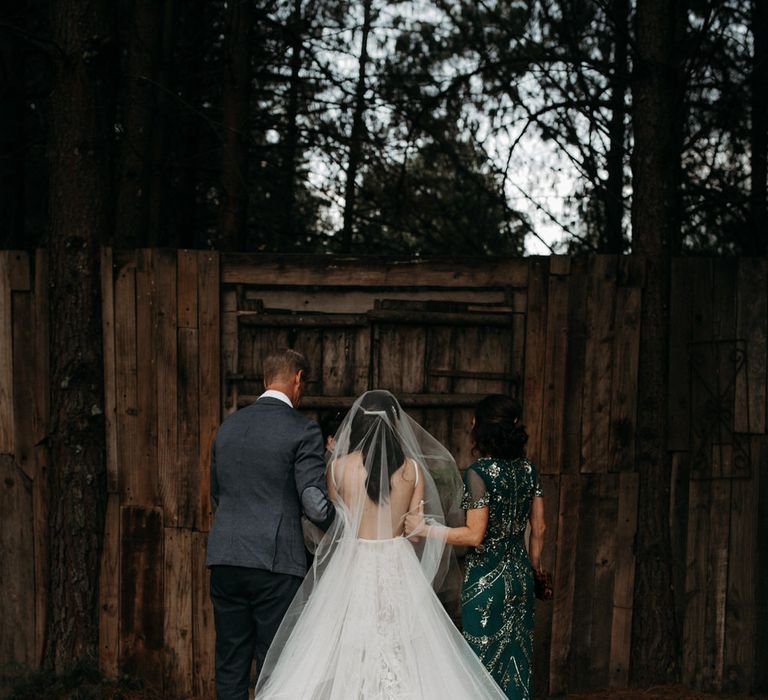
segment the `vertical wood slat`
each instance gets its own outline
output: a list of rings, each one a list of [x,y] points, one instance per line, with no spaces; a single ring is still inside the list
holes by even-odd
[[[104,247],[101,251],[102,334],[104,374],[104,403],[106,450],[106,476],[108,493],[118,493],[118,441],[116,397],[116,381],[114,275],[112,249]]]
[[[738,375],[735,390],[734,417],[734,428],[735,432],[759,434],[766,432],[766,395],[767,391],[766,362],[768,351],[768,263],[765,259],[743,258],[739,260],[737,282],[737,322],[736,337],[747,341],[746,371]]]
[[[683,683],[703,688],[705,671],[706,617],[707,563],[709,554],[709,521],[711,480],[691,480],[689,484],[689,501],[685,596],[686,602],[683,629]]]
[[[49,535],[47,453],[44,437],[48,434],[49,398],[49,339],[47,265],[47,252],[38,249],[35,256],[34,311],[36,378],[33,406],[35,433],[35,456],[37,477],[33,485],[33,527],[35,542],[35,571],[36,605],[35,619],[36,633],[36,660],[42,664],[46,634],[49,571],[48,558],[48,539]]]
[[[692,329],[693,270],[690,259],[679,258],[672,261],[670,289],[669,376],[667,410],[667,435],[668,449],[675,451],[685,451],[690,449],[691,394],[689,357]]]
[[[616,309],[615,330],[613,346],[613,375],[611,385],[610,410],[609,455],[609,469],[615,471],[630,471],[635,467],[634,438],[636,430],[636,414],[640,336],[640,327],[642,290],[638,287],[619,287],[616,296]]]
[[[553,614],[549,677],[549,692],[553,695],[561,694],[568,690],[574,605],[576,586],[575,574],[577,545],[579,532],[579,490],[580,476],[568,474],[560,477],[560,494],[558,528],[557,556],[553,586],[557,593],[553,601]]]
[[[638,474],[629,472],[620,474],[619,483],[618,518],[615,536],[616,542],[616,562],[613,593],[613,612],[611,626],[610,665],[609,686],[614,687],[627,687],[629,680],[629,670],[631,655],[631,635],[635,572],[635,560],[634,547],[637,525],[639,485]]]
[[[199,483],[197,469],[200,460],[199,445],[199,378],[199,332],[197,328],[179,327],[178,332],[178,360],[177,447],[177,460],[174,480],[177,488],[177,522],[179,527],[194,528],[198,507],[198,489]]]
[[[114,295],[115,313],[115,368],[117,447],[117,483],[121,497],[121,503],[125,505],[138,503],[141,493],[143,476],[136,468],[136,447],[139,440],[137,415],[138,411],[136,324],[136,277],[135,262],[130,260],[123,262],[117,273]]]
[[[565,396],[565,411],[563,453],[560,457],[562,472],[567,473],[579,473],[583,459],[581,445],[583,401],[583,388],[585,373],[587,274],[587,269],[584,259],[578,259],[573,262],[569,279],[568,340],[568,350],[566,362],[566,379],[563,388]]]
[[[583,472],[608,472],[611,397],[613,332],[617,261],[614,256],[598,256],[593,259],[589,277],[586,330],[585,369],[583,389],[582,440],[583,463],[581,468]]]
[[[616,474],[603,474],[600,478],[597,507],[593,562],[594,568],[594,602],[592,618],[591,650],[589,668],[589,687],[605,687],[609,686],[612,630],[613,595],[617,560],[617,536],[619,520],[619,496],[620,476]]]
[[[119,670],[142,679],[151,687],[162,693],[163,688],[164,598],[163,553],[164,547],[162,511],[158,508],[147,509],[137,506],[123,506],[121,510],[120,539],[120,655]]]
[[[156,298],[154,260],[154,251],[145,249],[137,252],[136,289],[136,355],[137,367],[136,378],[137,390],[136,425],[138,442],[134,446],[134,468],[141,474],[136,483],[138,489],[134,495],[136,503],[146,506],[160,503],[158,467],[157,380],[156,368],[157,364],[156,315],[154,309]]]
[[[165,636],[163,667],[164,677],[163,684],[169,694],[181,698],[187,698],[193,696],[193,561],[192,542],[193,534],[191,530],[176,528],[164,528],[164,577],[163,582],[164,638]]]
[[[535,612],[534,655],[534,695],[538,697],[548,697],[550,692],[549,684],[550,654],[553,626],[553,603],[548,601],[537,601]],[[542,568],[556,576],[557,549],[560,499],[560,475],[542,474],[540,480],[544,496],[545,538],[541,562]]]
[[[198,259],[196,251],[184,250],[178,250],[177,258],[178,328],[197,328],[198,320]]]
[[[704,632],[705,638],[705,688],[718,691],[722,688],[725,649],[726,601],[728,574],[728,546],[730,531],[731,491],[732,481],[728,479],[714,479],[712,485],[709,519],[710,523],[707,563],[705,624]]]
[[[216,431],[221,421],[221,358],[220,353],[221,339],[219,254],[211,252],[200,252],[198,262],[199,275],[198,296],[199,387],[198,385],[199,421],[198,429],[199,441],[197,469],[198,481],[198,502],[195,523],[198,530],[209,531],[211,519],[210,488],[210,455]]]
[[[13,292],[11,296],[12,322],[12,337],[13,375],[12,396],[14,445],[15,463],[31,481],[38,477],[35,448],[37,440],[35,421],[34,401],[30,401],[32,389],[38,380],[36,370],[35,327],[30,321],[34,318],[34,296],[28,292]]]
[[[210,587],[210,573],[205,565],[206,543],[206,533],[192,532],[192,599],[194,695],[201,698],[210,698],[214,696],[215,660],[215,633],[212,606],[209,593]]]
[[[572,628],[569,690],[587,689],[590,685],[591,662],[595,643],[594,635],[594,622],[598,614],[595,610],[595,550],[597,537],[598,495],[603,474],[589,473],[580,475],[578,487],[578,536],[575,543],[575,561],[574,578],[576,582],[574,602],[572,614]]]
[[[550,268],[548,296],[548,310],[544,367],[543,395],[540,440],[540,466],[543,472],[557,473],[561,471],[560,459],[564,448],[566,371],[568,354],[569,277],[553,273]]]
[[[3,625],[0,635],[0,657],[10,666],[17,665],[24,667],[33,666],[35,657],[35,592],[34,541],[32,528],[18,526],[31,520],[33,510],[31,483],[24,473],[15,463],[12,455],[0,454],[0,561],[4,569],[2,577],[2,595],[0,599],[0,615]]]
[[[239,361],[238,351],[239,347],[238,337],[237,306],[238,293],[235,289],[221,289],[222,338],[223,369],[225,376],[238,373]],[[236,410],[239,391],[239,382],[227,381],[225,387],[225,392],[222,409],[226,417]]]
[[[541,423],[544,395],[544,371],[547,311],[548,302],[547,297],[547,271],[543,260],[535,258],[530,262],[527,300],[526,337],[524,387],[522,396],[524,421],[529,430],[528,454],[535,462],[540,463],[541,447]],[[542,472],[546,469],[546,465],[542,465]]]
[[[753,687],[764,691],[768,686],[768,664],[763,663],[768,656],[768,548],[759,545],[768,539],[768,438],[763,435],[754,439],[759,449],[755,461],[755,471],[758,475],[755,487],[757,502],[757,510],[756,529],[754,539],[755,555],[755,630],[752,660],[754,677]]]
[[[156,368],[157,433],[158,439],[157,461],[160,501],[163,508],[165,527],[178,527],[178,506],[179,502],[177,444],[177,400],[177,266],[175,253],[156,250],[155,265],[156,304],[155,308],[156,346],[155,350]]]
[[[121,542],[120,531],[120,513],[119,494],[109,493],[107,497],[107,506],[105,516],[105,525],[100,565],[99,586],[99,667],[103,675],[114,679],[118,674],[120,617],[119,619],[120,601],[120,546]]]
[[[14,454],[14,420],[13,397],[13,340],[12,309],[10,275],[9,252],[0,250],[0,454]]]
[[[725,619],[725,650],[723,668],[723,691],[735,694],[746,694],[753,689],[755,653],[757,547],[758,537],[758,501],[761,477],[759,468],[760,452],[760,438],[756,437],[751,440],[752,464],[752,479],[736,479],[732,481],[731,517],[728,550],[728,574]]]

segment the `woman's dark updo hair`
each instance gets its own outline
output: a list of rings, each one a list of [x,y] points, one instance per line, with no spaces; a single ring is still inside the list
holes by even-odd
[[[475,423],[471,433],[475,451],[481,456],[515,459],[525,456],[525,445],[529,437],[521,421],[521,407],[519,403],[507,396],[499,394],[494,394],[486,397],[479,402],[475,409]]]
[[[396,400],[389,393],[381,391],[366,395],[359,406],[350,426],[350,442],[349,446],[351,450],[361,449],[363,456],[363,462],[373,466],[366,481],[366,491],[371,500],[378,504],[381,493],[381,469],[377,468],[383,458],[382,446],[386,456],[386,466],[389,479],[403,465],[405,458],[402,447],[391,426],[399,419],[400,413]],[[383,431],[382,435],[377,436],[376,421],[380,422],[379,430]],[[381,414],[382,410],[386,415],[386,419]]]

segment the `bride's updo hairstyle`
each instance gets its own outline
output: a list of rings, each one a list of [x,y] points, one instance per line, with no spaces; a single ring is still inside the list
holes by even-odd
[[[471,432],[475,452],[482,456],[513,459],[523,457],[525,453],[525,445],[529,437],[521,421],[521,407],[518,402],[505,395],[497,394],[492,394],[481,400],[475,408],[475,422]]]
[[[370,499],[376,503],[380,502],[381,492],[381,470],[374,465],[386,464],[388,478],[403,465],[405,457],[402,447],[393,430],[394,425],[400,417],[399,407],[393,397],[388,392],[371,392],[365,396],[350,425],[350,449],[362,451],[364,463],[368,472],[366,483],[366,491]]]

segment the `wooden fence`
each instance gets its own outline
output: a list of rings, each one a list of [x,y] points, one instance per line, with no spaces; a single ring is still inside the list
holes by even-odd
[[[104,334],[109,496],[100,592],[100,660],[105,673],[134,672],[175,697],[213,698],[213,632],[203,552],[209,523],[207,454],[219,420],[254,399],[261,389],[260,357],[276,343],[304,350],[313,369],[302,408],[311,413],[348,406],[356,395],[372,386],[394,390],[410,413],[450,447],[462,466],[471,460],[468,434],[472,403],[490,391],[517,393],[523,400],[531,455],[542,468],[548,526],[544,564],[554,572],[556,599],[538,606],[534,669],[538,694],[627,684],[630,665],[638,491],[634,442],[644,261],[614,257],[399,262],[331,257],[305,258],[148,250],[125,252],[103,251]],[[703,688],[743,691],[765,686],[768,679],[760,661],[768,655],[768,556],[757,546],[768,534],[768,447],[765,416],[768,267],[765,260],[677,259],[672,270],[669,423],[671,515],[676,601],[674,615],[683,640],[684,680]],[[0,557],[4,593],[0,615],[17,623],[0,629],[0,659],[33,667],[39,662],[45,605],[45,496],[41,439],[45,431],[45,332],[42,277],[23,254],[0,254],[0,465],[3,469]]]

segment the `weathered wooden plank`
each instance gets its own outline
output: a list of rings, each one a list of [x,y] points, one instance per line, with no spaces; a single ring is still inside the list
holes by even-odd
[[[580,469],[584,472],[604,472],[608,470],[609,452],[610,417],[614,323],[616,288],[616,258],[612,256],[598,256],[591,260],[588,287],[586,331],[585,368],[582,405],[582,447],[583,463]]]
[[[580,471],[583,458],[581,444],[583,397],[583,387],[585,378],[586,325],[587,271],[585,258],[573,260],[569,282],[568,335],[568,349],[566,361],[566,379],[563,387],[565,414],[564,426],[563,451],[560,456],[561,470],[565,473],[575,473]]]
[[[763,690],[768,688],[768,664],[764,663],[764,659],[768,658],[768,548],[759,544],[768,541],[768,439],[764,436],[758,436],[755,441],[759,444],[759,455],[756,459],[756,467],[757,481],[753,482],[757,495],[757,523],[755,540],[756,544],[755,581],[755,630],[753,663],[754,675],[753,688]]]
[[[390,286],[449,288],[525,287],[528,280],[527,261],[519,258],[465,259],[458,269],[454,259],[420,261],[412,259],[396,260],[389,258],[347,258],[340,256],[276,256],[266,255],[255,258],[251,255],[226,254],[222,256],[222,280],[225,284],[282,285],[353,287]]]
[[[166,527],[178,527],[179,494],[177,470],[179,466],[177,459],[178,422],[177,411],[178,394],[177,385],[177,281],[176,256],[173,252],[156,251],[155,268],[156,303],[154,307],[155,315],[154,319],[156,343],[155,350],[158,453],[158,486]]]
[[[545,697],[549,696],[549,672],[553,617],[553,603],[549,601],[537,601],[535,611],[534,656],[534,674],[533,672],[534,696]],[[542,474],[540,480],[544,496],[545,538],[541,561],[542,568],[556,576],[556,563],[559,519],[558,514],[560,502],[560,475]]]
[[[101,251],[102,334],[104,373],[104,404],[106,447],[106,476],[108,493],[118,493],[118,452],[116,379],[114,277],[113,258],[112,249],[104,247]]]
[[[0,454],[0,566],[2,570],[2,594],[0,598],[0,657],[7,666],[17,664],[25,668],[32,668],[36,662],[35,616],[34,541],[32,528],[27,525],[33,519],[33,507],[30,481],[15,463],[12,455]]]
[[[423,391],[425,382],[426,329],[419,327],[404,327],[388,324],[380,326],[378,352],[379,356],[377,388],[387,389],[398,395],[402,393],[419,393]]]
[[[595,562],[597,539],[604,534],[597,532],[600,482],[602,475],[589,473],[581,475],[578,482],[579,498],[579,512],[578,517],[579,529],[576,543],[575,573],[576,590],[572,615],[572,631],[569,682],[568,690],[580,690],[591,687],[591,665],[594,644],[593,625],[597,614],[595,610],[596,598],[595,583],[596,577]]]
[[[567,276],[570,274],[571,262],[572,260],[570,256],[566,255],[551,255],[549,258],[549,269],[550,275]]]
[[[704,688],[706,670],[705,665],[706,638],[709,631],[706,627],[707,583],[710,530],[710,494],[712,482],[708,480],[691,480],[689,487],[688,536],[686,562],[685,613],[683,627],[683,653],[682,682]]]
[[[712,444],[717,441],[713,421],[718,413],[712,410],[713,405],[717,405],[716,386],[718,368],[715,343],[713,343],[713,260],[696,258],[691,261],[693,299],[691,301],[691,342],[690,346],[691,380],[691,472],[693,478],[707,478],[712,476]]]
[[[768,263],[765,259],[755,258],[740,258],[737,279],[737,306],[736,337],[746,341],[746,372],[739,373],[736,379],[734,411],[734,431],[741,433],[752,433],[757,434],[766,432],[766,359],[768,352]]]
[[[322,351],[321,384],[323,393],[327,395],[342,395],[351,393],[353,376],[351,364],[353,351],[353,335],[349,330],[326,329],[322,330],[322,339],[323,347]]]
[[[178,328],[177,346],[178,350],[177,429],[177,464],[173,481],[177,492],[177,522],[179,527],[193,528],[196,519],[198,500],[198,489],[197,466],[200,460],[199,443],[199,332],[197,328]]]
[[[110,678],[118,676],[120,584],[120,547],[121,543],[120,530],[120,513],[119,494],[109,493],[107,499],[106,517],[101,556],[99,580],[99,666],[101,673]]]
[[[640,319],[642,291],[639,287],[619,287],[616,293],[616,307],[615,332],[613,342],[613,368],[610,404],[609,461],[609,469],[615,471],[631,471],[635,466],[634,439],[636,428],[636,420],[640,331]]]
[[[192,642],[193,646],[194,696],[202,698],[212,698],[215,694],[214,684],[215,674],[215,632],[212,605],[210,599],[210,574],[205,565],[206,541],[206,533],[192,532],[192,617],[193,627]]]
[[[15,463],[29,479],[34,480],[37,476],[36,444],[37,439],[34,421],[35,417],[30,400],[33,389],[39,380],[36,373],[35,329],[31,321],[34,317],[34,301],[31,292],[12,292],[11,297],[11,305],[13,321],[12,328],[13,377],[12,396]]]
[[[115,370],[117,439],[118,443],[117,480],[122,505],[139,503],[143,488],[143,475],[136,468],[136,447],[139,442],[138,417],[136,291],[136,274],[135,265],[126,262],[118,271],[115,283]]]
[[[0,454],[14,454],[14,446],[13,369],[13,318],[10,279],[9,251],[0,251]]]
[[[692,338],[692,302],[694,269],[689,258],[675,258],[672,262],[670,288],[669,376],[668,401],[668,430],[667,437],[669,449],[676,451],[686,451],[690,449],[691,390],[691,372],[689,363],[690,345]]]
[[[177,304],[178,328],[197,328],[198,318],[198,259],[196,251],[186,250],[178,250],[177,255]]]
[[[158,410],[156,352],[157,342],[154,305],[156,300],[153,250],[142,250],[137,252],[136,289],[136,362],[137,410],[136,419],[137,443],[133,446],[134,462],[130,468],[136,472],[134,496],[134,503],[148,506],[160,503],[158,464]]]
[[[174,528],[164,528],[164,577],[163,581],[164,603],[164,687],[170,690],[173,696],[181,698],[192,697],[193,691],[193,573],[192,538],[193,534],[190,530]]]
[[[211,519],[210,488],[210,454],[216,431],[221,421],[221,343],[219,255],[212,252],[201,252],[198,259],[199,279],[198,297],[199,359],[199,445],[197,467],[197,485],[198,501],[196,517],[196,528],[201,531],[209,531]]]
[[[565,442],[565,392],[568,351],[568,340],[569,278],[558,274],[550,274],[548,293],[548,314],[545,346],[543,394],[540,439],[540,459],[542,473],[559,473],[561,468],[560,462]]]
[[[728,549],[730,530],[731,504],[731,489],[732,481],[727,479],[714,479],[712,485],[709,520],[709,550],[706,562],[707,568],[705,625],[704,635],[706,640],[704,664],[705,671],[704,688],[719,692],[722,688],[726,639],[725,632],[728,573]]]
[[[616,558],[613,593],[613,612],[611,626],[609,685],[613,687],[627,687],[629,679],[629,669],[631,657],[631,635],[635,572],[635,541],[637,524],[639,480],[637,473],[621,473],[619,479],[619,491],[617,521],[615,536],[616,545],[615,554]]]
[[[47,468],[47,451],[45,439],[49,429],[49,339],[47,265],[47,252],[39,249],[35,255],[34,298],[34,313],[36,378],[31,394],[33,398],[31,409],[34,419],[36,475],[33,485],[33,494],[35,557],[35,597],[36,659],[38,664],[42,664],[46,637],[46,626],[48,606],[48,589],[49,573],[48,556],[49,526],[48,503],[48,479],[43,477]]]
[[[236,374],[239,370],[238,343],[238,326],[237,305],[238,295],[236,289],[226,288],[221,288],[222,336],[222,345],[221,349],[225,376]],[[239,385],[235,382],[226,382],[223,400],[223,410],[226,415],[230,415],[237,407]]]
[[[121,507],[120,547],[120,648],[119,671],[142,679],[145,683],[159,692],[163,691],[164,595],[163,567],[159,564],[164,560],[162,511],[158,508],[147,509],[137,506]]]
[[[352,394],[359,395],[373,386],[372,382],[373,378],[372,366],[371,347],[372,336],[371,327],[358,329],[353,338],[354,355],[352,387]]]
[[[751,440],[754,467],[751,479],[733,479],[732,484],[730,530],[728,552],[728,575],[725,620],[725,646],[722,691],[734,694],[746,694],[753,690],[755,651],[756,593],[756,577],[758,529],[759,478],[760,438],[756,437]]]
[[[619,500],[619,474],[605,474],[599,476],[598,496],[593,553],[594,581],[594,601],[592,609],[589,673],[589,686],[593,688],[598,687],[608,687],[610,678],[610,659],[612,632],[613,595],[615,584],[618,512]]]
[[[29,254],[23,251],[6,251],[9,269],[9,284],[11,291],[31,291],[31,279]]]
[[[529,432],[528,455],[539,464],[541,451],[541,438],[544,390],[544,373],[546,338],[548,278],[544,260],[535,257],[530,263],[529,283],[527,300],[528,304],[526,324],[526,340],[523,400],[523,418]]]
[[[557,593],[554,597],[549,676],[549,692],[554,695],[567,692],[571,666],[570,662],[576,580],[575,574],[577,545],[579,534],[579,490],[580,476],[567,474],[560,477],[560,501],[559,506],[557,555],[553,585]]]
[[[683,640],[683,624],[686,606],[686,568],[689,504],[690,454],[686,452],[676,452],[672,454],[670,486],[670,535],[672,558],[672,578],[675,602],[675,618],[679,639]]]

